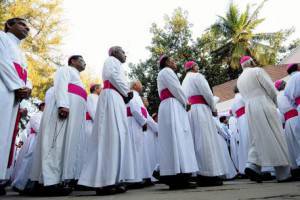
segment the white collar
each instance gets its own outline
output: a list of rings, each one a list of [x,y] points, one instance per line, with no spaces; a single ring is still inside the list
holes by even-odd
[[[13,34],[9,32],[7,32],[7,34],[11,40],[17,44],[18,45],[20,45],[21,41],[20,39],[19,39]]]

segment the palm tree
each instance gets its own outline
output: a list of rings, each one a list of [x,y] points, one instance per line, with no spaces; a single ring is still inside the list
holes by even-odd
[[[233,69],[238,69],[240,65],[239,61],[242,55],[248,55],[252,57],[262,66],[272,64],[276,62],[278,52],[282,46],[282,42],[294,31],[292,29],[279,31],[272,33],[254,33],[254,31],[264,20],[263,18],[259,18],[258,16],[266,0],[265,0],[256,7],[252,13],[250,11],[250,6],[248,3],[246,10],[240,12],[237,5],[233,3],[231,3],[225,16],[218,16],[218,21],[207,30],[213,34],[217,42],[217,48],[211,52],[213,57],[223,64],[228,64]]]

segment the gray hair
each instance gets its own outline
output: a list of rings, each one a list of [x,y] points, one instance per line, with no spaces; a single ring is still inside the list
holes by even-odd
[[[137,82],[141,82],[137,79],[135,79],[129,82],[131,83],[129,85],[131,90]]]
[[[122,47],[118,46],[114,46],[110,48],[108,52],[109,56],[111,56],[115,55],[118,51],[122,49]]]

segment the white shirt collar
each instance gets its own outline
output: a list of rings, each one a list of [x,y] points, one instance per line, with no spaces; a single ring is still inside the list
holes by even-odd
[[[7,32],[7,34],[11,40],[17,44],[18,45],[20,45],[21,41],[20,39],[19,39],[13,34],[9,32]]]

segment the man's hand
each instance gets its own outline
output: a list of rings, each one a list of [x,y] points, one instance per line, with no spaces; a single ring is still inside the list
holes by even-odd
[[[133,92],[131,91],[130,93],[129,91],[127,97],[125,97],[123,98],[125,103],[126,104],[130,102],[130,101],[133,97]]]
[[[191,104],[189,103],[187,103],[186,106],[186,111],[189,112],[191,108]]]
[[[142,128],[143,132],[147,131],[147,124],[148,123],[144,124]]]
[[[212,115],[215,117],[219,116],[218,115],[218,112],[216,111],[212,111]]]
[[[67,118],[69,114],[69,109],[68,108],[60,107],[58,110],[59,119],[62,119],[63,120]]]
[[[19,102],[23,100],[24,99],[30,98],[29,97],[31,93],[31,89],[30,89],[26,87],[25,87],[23,88],[22,88],[15,90],[15,95],[16,101],[20,101]]]

